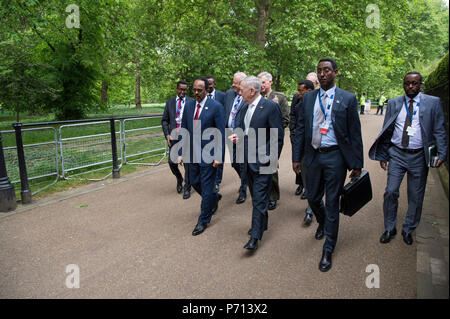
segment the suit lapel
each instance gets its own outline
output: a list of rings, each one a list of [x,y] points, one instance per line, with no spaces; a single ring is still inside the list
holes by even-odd
[[[335,120],[335,112],[340,109],[343,102],[342,99],[342,93],[340,89],[341,88],[336,87],[333,102],[331,116],[331,120],[334,124]]]
[[[250,123],[250,127],[254,127],[255,126],[251,124],[255,122],[253,121],[258,118],[259,114],[263,111],[265,102],[265,98],[263,97],[262,97],[259,102],[256,106],[251,119]]]
[[[307,107],[306,105],[303,107],[306,107],[305,112],[305,113],[308,112],[307,114],[309,123],[311,123],[311,127],[315,124],[313,123],[314,115],[314,111],[316,100],[320,90],[318,89],[316,90],[315,90],[311,97],[312,101],[311,102],[311,107]]]

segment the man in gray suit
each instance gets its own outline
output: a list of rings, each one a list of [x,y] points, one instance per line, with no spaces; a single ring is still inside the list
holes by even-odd
[[[336,87],[335,78],[339,72],[336,62],[330,58],[320,59],[317,68],[317,73],[321,88],[304,94],[302,100],[298,106],[299,113],[293,141],[292,154],[293,169],[296,174],[303,172],[300,163],[304,156],[303,170],[306,174],[307,200],[319,224],[314,238],[318,240],[327,237],[323,246],[322,258],[319,263],[319,270],[324,272],[329,270],[332,265],[331,257],[337,241],[339,226],[339,201],[346,177],[347,170],[351,170],[350,179],[360,176],[363,165],[363,149],[360,122],[358,112],[358,103],[354,94]],[[324,207],[322,200],[324,193],[326,199]]]
[[[419,224],[421,215],[428,170],[429,155],[428,148],[434,141],[439,155],[435,166],[439,167],[447,158],[447,144],[443,110],[439,98],[420,93],[423,81],[422,76],[417,72],[410,72],[405,75],[403,82],[405,95],[389,100],[382,130],[376,139],[369,152],[369,157],[373,160],[380,161],[380,165],[383,170],[387,170],[388,174],[383,206],[385,231],[380,238],[380,243],[388,243],[397,233],[396,228],[399,188],[405,174],[407,172],[407,185],[408,207],[405,220],[402,227],[402,234],[404,242],[410,246],[413,242],[411,234]]]

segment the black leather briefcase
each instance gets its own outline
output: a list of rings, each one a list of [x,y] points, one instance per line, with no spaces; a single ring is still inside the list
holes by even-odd
[[[369,175],[368,171],[363,170],[358,178],[354,179],[344,186],[343,192],[340,198],[340,212],[346,215],[351,216],[353,215],[372,199],[372,189]]]

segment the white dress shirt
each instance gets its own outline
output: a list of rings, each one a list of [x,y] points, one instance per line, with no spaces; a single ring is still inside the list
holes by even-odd
[[[413,114],[411,114],[412,118],[412,127],[415,132],[414,136],[409,136],[409,144],[408,149],[416,149],[423,148],[423,145],[421,133],[419,113],[420,111],[420,98],[421,92],[413,98]],[[395,127],[391,141],[395,145],[398,147],[403,148],[402,143],[402,139],[405,121],[407,114],[405,106],[405,100],[403,98],[402,108],[396,119],[395,123]],[[408,108],[411,98],[405,95],[407,106]],[[415,111],[417,114],[413,115]],[[417,105],[419,102],[419,106]]]
[[[245,127],[245,132],[246,136],[248,134],[248,130],[251,122],[252,117],[257,106],[262,97],[260,94],[249,106],[246,113],[244,121]]]

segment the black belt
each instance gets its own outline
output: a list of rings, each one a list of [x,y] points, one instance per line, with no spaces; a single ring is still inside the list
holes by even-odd
[[[327,147],[320,147],[315,150],[319,152],[320,153],[327,153],[331,151],[338,150],[339,148],[338,144],[333,146]]]
[[[414,149],[407,149],[401,148],[395,145],[396,144],[391,144],[394,146],[398,149],[402,151],[410,154],[414,154],[418,153],[423,150],[422,148]]]

